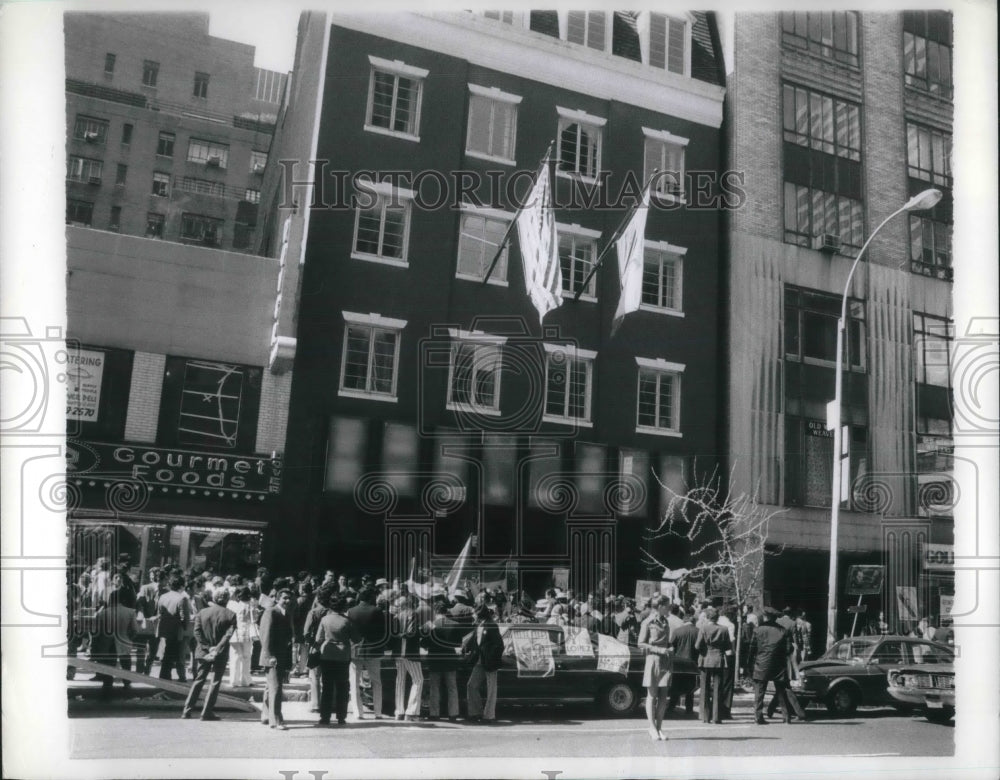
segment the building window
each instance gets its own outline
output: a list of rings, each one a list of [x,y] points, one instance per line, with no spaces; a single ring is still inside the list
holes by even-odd
[[[205,140],[191,139],[189,143],[187,161],[200,163],[210,167],[215,167],[226,170],[228,163],[229,145],[220,144]]]
[[[466,153],[472,156],[513,164],[515,155],[517,112],[517,107],[523,98],[496,89],[470,84],[469,112],[466,149]]]
[[[656,13],[650,13],[649,30],[648,65],[682,75],[688,74],[690,26],[685,20]]]
[[[680,435],[680,405],[681,375],[684,369],[684,365],[667,362],[661,359],[653,360],[637,357],[638,372],[636,432],[652,433],[660,435]]]
[[[950,419],[918,415],[917,422],[916,450],[917,514],[921,517],[952,515],[956,497],[954,479],[954,442]]]
[[[491,19],[509,25],[513,25],[517,19],[516,12],[510,11],[489,10],[481,12],[484,18]]]
[[[510,224],[510,215],[499,211],[464,208],[461,219],[456,277],[482,281]],[[489,279],[489,283],[505,285],[507,280],[508,249],[505,245]]]
[[[954,326],[951,320],[914,312],[913,317],[915,382],[946,388],[950,386],[950,351],[954,333]]]
[[[250,162],[250,174],[261,175],[264,173],[266,167],[268,156],[266,152],[258,151],[251,151]]]
[[[112,206],[110,210],[110,215],[108,229],[114,232],[120,232],[121,228],[121,220],[122,208],[119,206]]]
[[[110,75],[114,73],[116,59],[116,55],[113,53],[106,53],[104,63],[104,73]]]
[[[70,155],[67,160],[67,180],[96,184],[101,184],[103,168],[103,162],[99,160],[86,158]]]
[[[647,242],[645,246],[641,299],[640,308],[656,311],[679,313],[683,310],[682,301],[682,281],[683,257],[687,250],[681,247]]]
[[[423,81],[430,71],[395,62],[369,56],[371,66],[369,93],[365,129],[377,132],[383,132],[419,141],[419,123]]]
[[[124,186],[126,183],[128,166],[119,162],[116,167],[116,173],[115,186]]]
[[[170,177],[169,174],[154,171],[152,183],[152,194],[156,196],[165,197],[169,196]]]
[[[449,369],[448,390],[446,405],[448,409],[498,415],[500,395],[501,348],[505,338],[452,330],[452,345]]]
[[[74,199],[67,199],[66,222],[68,224],[88,227],[92,224],[93,214],[93,203]]]
[[[950,13],[939,11],[924,12],[911,11],[903,13],[903,44],[905,83],[931,93],[950,99],[952,95],[952,21]]]
[[[103,145],[106,143],[108,128],[108,121],[85,116],[77,116],[74,127],[74,139],[79,140],[98,145]]]
[[[862,244],[864,224],[862,203],[858,200],[792,183],[784,182],[785,241],[807,247],[819,248],[819,242],[827,233],[839,238],[840,246],[858,250]]]
[[[605,119],[587,114],[581,111],[574,111],[557,107],[559,115],[558,131],[557,168],[559,175],[577,175],[585,179],[596,181],[601,163],[601,144],[602,128],[606,123]]]
[[[122,125],[121,145],[129,145],[131,142],[133,130],[133,124],[127,123]]]
[[[181,220],[181,239],[186,242],[200,243],[209,246],[219,246],[221,242],[223,229],[223,220],[200,215],[184,213]]]
[[[365,420],[345,417],[332,417],[329,424],[324,485],[324,491],[331,492],[352,493],[358,480],[364,475],[365,454],[367,443],[367,424]]]
[[[156,155],[165,157],[172,158],[174,154],[175,134],[166,132],[159,132]]]
[[[644,127],[644,181],[648,181],[655,170],[657,172],[651,191],[662,198],[671,198],[684,199],[685,160],[685,150],[688,140],[665,131],[658,131]]]
[[[410,202],[414,195],[413,191],[394,188],[387,184],[360,182],[363,191],[358,195],[359,203],[356,213],[353,257],[359,259],[376,260],[402,266],[406,265],[410,212]]]
[[[345,330],[340,383],[340,395],[396,401],[397,397],[397,388],[401,333],[407,321],[343,311]]]
[[[911,214],[909,219],[910,233],[910,257],[912,262],[921,264],[928,267],[951,268],[952,260],[952,226],[947,223]]]
[[[154,61],[144,60],[143,64],[142,79],[142,85],[149,87],[156,87],[158,77],[159,63]]]
[[[598,231],[587,230],[576,225],[569,226],[557,224],[558,238],[558,247],[562,277],[562,290],[564,298],[574,296],[582,289],[581,299],[596,301],[596,274],[591,275],[596,260]],[[584,283],[589,275],[589,280],[584,288]]]
[[[950,187],[952,183],[950,163],[952,151],[952,138],[950,134],[907,122],[907,138],[908,172],[910,176],[925,181]]]
[[[826,58],[853,66],[858,66],[858,26],[857,13],[853,11],[845,12],[785,12],[781,13],[782,33],[782,43],[787,46],[806,50]]]
[[[255,188],[247,188],[245,191],[244,200],[251,203],[255,204],[259,204],[260,200],[260,190]]]
[[[194,360],[188,360],[185,364],[184,376],[178,420],[178,444],[198,446],[209,446],[230,449],[236,449],[240,430],[241,412],[246,415],[247,405],[245,397],[250,372],[259,370],[235,365]]]
[[[545,343],[546,363],[545,408],[543,419],[550,422],[584,424],[592,424],[591,405],[594,361],[597,353],[571,346],[556,345]]]
[[[178,187],[181,191],[205,194],[221,197],[225,197],[225,186],[223,182],[203,179],[195,177],[184,176],[180,181]]]
[[[208,95],[208,90],[210,75],[206,73],[196,72],[194,77],[193,88],[193,97],[200,98],[206,99]]]
[[[785,504],[819,507],[830,507],[832,498],[832,478],[834,433],[826,429],[826,423],[822,420],[787,415],[785,425]],[[867,472],[867,428],[851,425],[848,432],[849,442],[844,442],[849,452],[849,485],[853,485],[857,478]],[[852,490],[842,500],[854,502]]]
[[[860,109],[857,105],[786,83],[783,87],[783,118],[784,140],[797,145],[856,161],[861,160]]]
[[[145,237],[150,238],[163,238],[165,222],[165,216],[162,214],[151,212],[147,213],[146,222]]]
[[[254,235],[254,226],[243,222],[235,222],[234,226],[233,243],[233,249],[249,249],[252,243]]]
[[[785,292],[785,354],[787,359],[822,365],[834,366],[836,359],[837,326],[841,308],[841,297],[788,287]],[[847,329],[845,337],[845,356],[844,365],[854,371],[864,371],[866,363],[865,354],[865,314],[863,301],[849,298],[847,310]]]
[[[567,22],[567,41],[601,51],[610,51],[611,27],[608,13],[603,11],[569,11]]]

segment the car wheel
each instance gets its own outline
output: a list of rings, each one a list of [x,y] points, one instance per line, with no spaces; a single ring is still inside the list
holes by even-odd
[[[945,707],[941,709],[926,710],[924,714],[927,720],[934,723],[947,724],[954,716],[954,708],[949,707]]]
[[[859,697],[856,691],[844,685],[840,685],[828,694],[825,701],[828,711],[832,714],[840,716],[847,716],[853,713],[857,709]]]
[[[625,682],[617,682],[602,690],[598,697],[598,705],[607,716],[614,717],[625,717],[634,711],[639,701],[639,694],[632,686]]]

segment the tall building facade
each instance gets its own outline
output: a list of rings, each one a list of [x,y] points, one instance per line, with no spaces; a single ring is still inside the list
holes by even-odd
[[[254,67],[254,46],[209,36],[209,14],[65,14],[67,153],[67,223],[138,236],[243,251],[253,245],[261,183],[267,162],[267,154],[288,75]]]
[[[67,458],[66,491],[72,565],[92,565],[95,557],[125,555],[138,572],[168,561],[187,567],[250,573],[261,561],[269,523],[277,512],[291,381],[290,365],[278,347],[276,320],[286,281],[281,259],[235,251],[252,243],[259,191],[285,78],[253,67],[254,47],[209,36],[207,14],[111,15],[67,14],[65,24],[67,63],[67,366]]]
[[[932,187],[944,194],[932,211],[905,212],[888,223],[868,247],[848,290],[842,411],[848,471],[840,520],[838,582],[840,635],[850,629],[850,615],[843,611],[856,600],[845,581],[852,564],[884,565],[886,578],[881,594],[862,597],[870,618],[882,609],[892,625],[908,629],[917,615],[940,619],[954,590],[947,562],[953,540],[952,425],[949,348],[952,337],[952,177],[950,167],[952,123],[951,15],[937,12],[865,13],[849,11],[734,15],[726,20],[732,49],[727,98],[729,168],[744,172],[748,206],[728,213],[728,449],[737,485],[782,512],[771,524],[763,587],[765,602],[806,608],[820,638],[824,634],[830,540],[833,434],[827,427],[827,405],[834,397],[837,323],[849,270],[866,237],[913,195]]]
[[[720,166],[723,97],[717,36],[707,15],[609,12],[462,13],[364,16],[303,15],[293,82],[272,155],[279,164],[264,183],[261,252],[302,257],[296,321],[281,325],[294,341],[295,373],[284,466],[286,529],[274,554],[281,565],[379,571],[404,577],[417,559],[454,557],[472,536],[472,571],[498,565],[533,589],[560,579],[579,588],[632,588],[635,577],[649,575],[641,553],[664,505],[662,483],[675,487],[713,464],[721,449],[719,336]],[[527,296],[517,238],[496,254],[549,149],[563,289],[561,305],[541,319]],[[644,239],[642,306],[611,334],[621,283],[613,249],[589,280],[599,256],[655,169],[668,174],[656,179]],[[667,546],[656,553],[679,563],[687,551]]]

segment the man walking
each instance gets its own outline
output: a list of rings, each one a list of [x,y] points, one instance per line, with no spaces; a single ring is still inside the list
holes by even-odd
[[[763,712],[765,695],[768,681],[773,681],[775,688],[775,701],[781,706],[786,724],[791,722],[790,704],[787,697],[788,689],[787,660],[793,651],[792,638],[788,632],[775,623],[778,612],[771,608],[764,608],[762,625],[755,629],[751,642],[748,662],[751,667],[755,696],[755,722],[759,725],[766,725]]]
[[[220,586],[212,593],[213,603],[198,612],[194,621],[194,635],[197,643],[195,652],[197,671],[182,712],[182,718],[189,718],[210,672],[212,679],[202,711],[201,720],[206,721],[220,720],[213,710],[217,699],[229,656],[229,642],[236,629],[236,615],[226,607],[229,600],[229,592]]]
[[[261,647],[260,660],[266,671],[266,686],[261,721],[265,724],[269,724],[272,729],[287,730],[282,717],[281,708],[283,696],[283,677],[292,667],[293,626],[291,622],[290,607],[294,596],[290,589],[283,589],[278,592],[274,605],[266,610],[261,619],[260,631],[261,637]]]
[[[784,691],[784,699],[790,704],[796,715],[800,720],[805,720],[805,713],[797,698],[788,686],[797,675],[796,656],[800,650],[796,640],[795,621],[791,616],[791,609],[787,607],[780,613],[773,609],[774,625],[786,633],[789,646],[785,658]],[[776,691],[767,708],[767,718],[773,717],[780,702],[776,684],[775,682]],[[784,709],[786,722],[790,722],[790,712]]]
[[[142,656],[137,664],[137,671],[149,676],[159,647],[160,641],[156,628],[157,619],[157,605],[159,597],[168,590],[166,573],[158,567],[152,567],[149,572],[149,582],[142,586],[136,600],[137,619],[142,620],[139,624],[140,632],[138,646]]]
[[[171,679],[171,669],[176,668],[179,682],[186,682],[182,649],[182,642],[191,620],[190,601],[184,589],[184,577],[175,571],[169,578],[169,590],[161,595],[157,602],[157,611],[158,619],[156,637],[165,641],[159,675],[160,679]]]

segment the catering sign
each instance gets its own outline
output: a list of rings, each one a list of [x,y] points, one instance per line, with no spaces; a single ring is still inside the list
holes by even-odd
[[[68,351],[66,358],[66,399],[67,403],[66,418],[94,422],[98,421],[98,417],[105,359],[105,352],[83,349]]]

